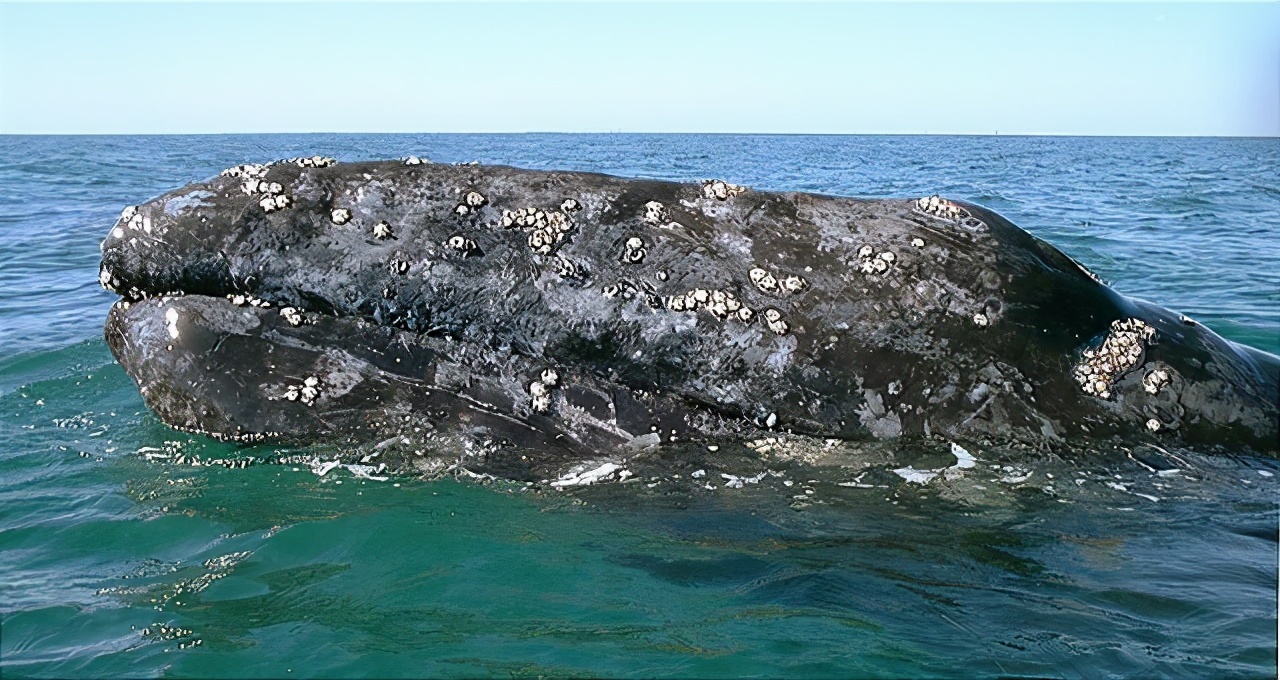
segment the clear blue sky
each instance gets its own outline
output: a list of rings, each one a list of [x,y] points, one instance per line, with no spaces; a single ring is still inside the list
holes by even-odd
[[[0,4],[0,133],[432,132],[612,131],[679,132],[1076,134],[1280,136],[1280,2],[1235,4],[671,4],[156,4]]]

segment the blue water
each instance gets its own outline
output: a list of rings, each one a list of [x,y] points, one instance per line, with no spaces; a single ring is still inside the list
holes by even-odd
[[[967,491],[889,481],[866,488],[839,486],[839,471],[789,470],[790,487],[655,490],[634,484],[547,495],[469,481],[367,480],[270,464],[231,470],[177,465],[154,454],[238,455],[225,445],[171,431],[151,416],[99,337],[111,296],[97,287],[98,244],[122,208],[239,163],[319,153],[347,160],[423,155],[441,163],[471,161],[689,180],[717,177],[759,188],[868,196],[937,194],[985,204],[1075,257],[1120,291],[1190,315],[1229,338],[1280,353],[1280,140],[654,135],[252,135],[247,136],[0,137],[0,670],[6,677],[570,676],[963,677],[999,675],[1261,677],[1277,674],[1277,464],[1181,451],[1176,471],[1156,471],[1130,459],[993,461],[985,457]]]

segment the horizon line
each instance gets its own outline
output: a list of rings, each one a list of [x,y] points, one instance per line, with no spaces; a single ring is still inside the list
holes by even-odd
[[[349,131],[231,132],[0,132],[1,137],[158,137],[306,135],[482,135],[486,136],[509,135],[561,135],[565,136],[590,135],[717,136],[821,136],[842,137],[869,136],[894,137],[1038,137],[1093,138],[1242,139],[1280,139],[1280,135],[1183,134],[1059,133],[943,132],[704,132],[692,131],[670,132],[606,130],[602,131],[509,131],[503,132],[481,131],[394,132]]]

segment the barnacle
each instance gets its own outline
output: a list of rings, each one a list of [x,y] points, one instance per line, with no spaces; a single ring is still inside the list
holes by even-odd
[[[644,243],[639,237],[632,237],[626,240],[623,261],[632,264],[639,264],[643,261],[647,253]]]
[[[643,221],[652,225],[658,225],[667,220],[667,212],[665,207],[662,203],[655,201],[649,201],[644,206],[645,212],[642,218]]]

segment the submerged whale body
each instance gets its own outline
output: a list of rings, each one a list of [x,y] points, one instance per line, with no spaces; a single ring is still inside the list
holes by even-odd
[[[1276,457],[1280,358],[1228,341],[1180,314],[1117,294],[1063,253],[980,206],[945,199],[877,200],[755,191],[720,181],[686,184],[581,173],[396,161],[337,164],[318,158],[237,167],[125,211],[104,242],[100,282],[121,296],[106,320],[105,339],[154,412],[170,426],[234,441],[374,443],[396,467],[429,473],[463,457],[517,479],[556,474],[574,461],[640,454],[671,442],[695,442],[715,451],[781,433],[832,444],[966,442],[1052,452],[1141,442]]]

